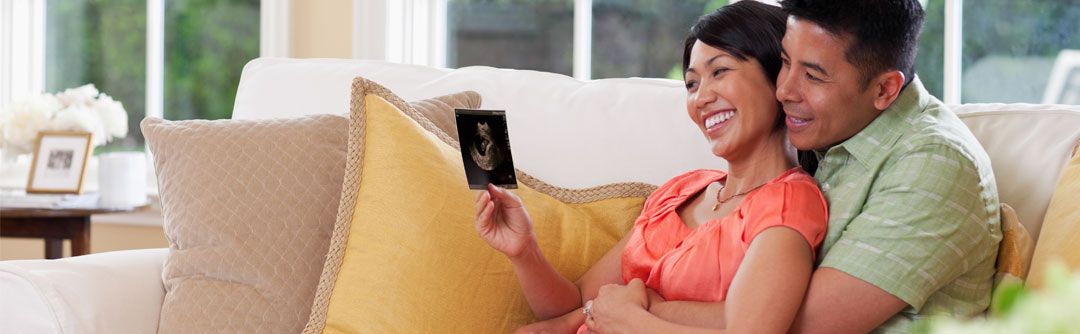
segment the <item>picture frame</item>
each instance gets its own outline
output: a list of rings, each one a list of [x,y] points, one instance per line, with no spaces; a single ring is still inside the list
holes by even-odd
[[[88,132],[75,132],[41,131],[35,141],[31,166],[26,189],[26,193],[75,194],[81,194],[82,192],[89,157],[92,153],[92,134]]]

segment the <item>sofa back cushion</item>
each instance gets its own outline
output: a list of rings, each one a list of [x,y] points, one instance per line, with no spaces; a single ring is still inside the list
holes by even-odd
[[[484,98],[484,109],[506,110],[510,141],[513,146],[515,167],[553,185],[571,188],[584,188],[611,183],[633,181],[658,184],[686,171],[703,168],[726,169],[726,162],[712,154],[701,132],[689,119],[685,110],[685,89],[682,83],[674,80],[637,78],[582,81],[558,74],[521,70],[511,70],[486,67],[469,67],[452,70],[365,60],[309,60],[264,58],[254,60],[244,67],[232,117],[238,119],[268,118],[323,113],[343,114],[348,108],[351,80],[359,75],[385,86],[407,101],[468,89],[476,91]]]
[[[970,129],[990,156],[997,183],[1000,201],[1011,205],[1034,240],[1038,241],[1047,207],[1063,169],[1080,137],[1080,106],[1059,105],[989,104],[966,104],[952,108]]]

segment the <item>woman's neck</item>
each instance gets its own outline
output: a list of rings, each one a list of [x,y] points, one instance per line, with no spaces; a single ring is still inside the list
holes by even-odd
[[[721,197],[725,197],[743,193],[764,184],[797,165],[793,157],[788,153],[784,130],[775,131],[752,148],[751,153],[741,158],[729,160],[728,164],[729,170],[724,187],[721,191]]]

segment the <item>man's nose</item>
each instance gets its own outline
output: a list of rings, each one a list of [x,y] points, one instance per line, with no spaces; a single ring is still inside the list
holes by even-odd
[[[780,71],[777,80],[776,99],[782,103],[793,102],[798,102],[797,87],[797,81],[792,76],[793,71],[786,69]]]

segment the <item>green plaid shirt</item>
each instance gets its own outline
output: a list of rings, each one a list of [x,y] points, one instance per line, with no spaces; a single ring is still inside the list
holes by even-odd
[[[878,328],[877,332],[910,332],[915,320],[931,315],[971,316],[984,311],[989,304],[998,246],[1001,236],[998,196],[989,158],[976,139],[958,117],[925,90],[917,76],[901,93],[894,103],[867,127],[845,142],[818,153],[820,164],[815,176],[829,204],[829,227],[821,249],[820,267],[834,268],[874,285],[905,301],[909,306]]]

